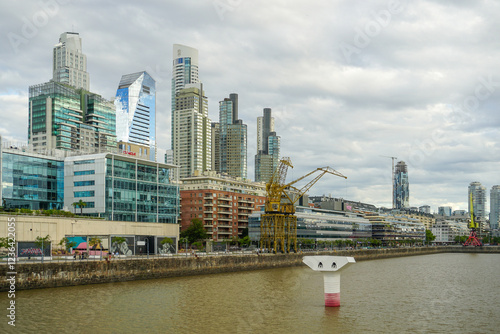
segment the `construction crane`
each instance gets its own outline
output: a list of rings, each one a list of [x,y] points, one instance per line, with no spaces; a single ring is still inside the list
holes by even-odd
[[[394,209],[396,205],[395,201],[394,184],[394,162],[397,158],[398,157],[386,156],[381,155],[381,157],[391,158],[392,160],[392,177],[391,181],[392,193],[392,208]]]
[[[295,215],[295,204],[321,177],[327,173],[342,177],[346,179],[347,177],[329,167],[318,168],[294,181],[285,184],[286,176],[289,167],[293,168],[290,158],[282,158],[277,168],[273,174],[270,180],[266,185],[267,198],[266,196],[265,212],[261,218],[261,232],[260,247],[270,249],[272,248],[275,253],[279,251],[286,252],[290,252],[291,247],[296,253],[297,249],[297,218]],[[296,183],[318,172],[320,173],[300,189],[293,186]]]
[[[472,191],[470,194],[470,207],[471,213],[470,211],[471,217],[468,226],[470,230],[470,234],[463,246],[482,246],[481,242],[478,238],[476,233],[480,228],[479,224],[475,218],[474,214],[473,205],[473,200]]]

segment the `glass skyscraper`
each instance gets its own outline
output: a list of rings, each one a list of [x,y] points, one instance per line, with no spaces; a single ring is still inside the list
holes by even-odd
[[[116,95],[115,101],[116,113],[116,131],[117,141],[123,145],[132,144],[139,145],[140,156],[146,157],[152,161],[156,161],[156,105],[155,101],[156,95],[155,81],[147,72],[143,71],[122,76]],[[123,150],[128,151],[127,147],[121,147]]]
[[[99,95],[81,89],[77,89],[61,83],[53,81],[29,87],[29,98],[28,141],[36,151],[43,151],[55,149],[78,151],[91,153],[96,152],[104,152],[116,149],[115,110],[113,103],[104,99]]]
[[[263,115],[257,118],[257,153],[255,157],[255,182],[268,182],[272,176],[279,163],[280,149],[280,138],[274,131],[274,119],[271,115],[271,108],[264,108]]]
[[[472,193],[473,209],[475,217],[482,219],[486,218],[486,188],[479,182],[471,182],[468,188],[468,197],[467,199],[469,212],[471,212],[470,200],[470,196]]]
[[[395,203],[395,209],[409,208],[409,184],[407,166],[404,161],[399,161],[396,165],[394,174],[393,187]]]

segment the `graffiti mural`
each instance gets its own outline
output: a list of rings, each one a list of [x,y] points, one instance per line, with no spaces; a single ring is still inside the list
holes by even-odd
[[[135,254],[133,253],[134,245],[134,237],[126,236],[112,236],[111,239],[110,253],[116,255],[125,255],[129,256]]]
[[[18,246],[17,250],[18,254],[18,257],[31,257],[42,256],[42,250],[40,246],[37,246],[35,242],[18,242]],[[48,243],[44,243],[43,247],[43,251],[44,255],[48,257],[51,256],[51,244],[49,241]]]
[[[176,252],[176,246],[175,248],[176,242],[176,238],[174,237],[157,237],[156,241],[157,249],[157,253],[160,254],[175,254]]]

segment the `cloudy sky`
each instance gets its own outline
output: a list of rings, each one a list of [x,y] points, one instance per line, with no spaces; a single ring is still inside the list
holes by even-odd
[[[220,0],[146,1],[103,1],[39,0],[16,2],[3,1],[0,5],[0,133],[5,140],[27,142],[28,86],[49,81],[52,77],[52,49],[62,32],[73,31],[80,33],[91,79],[91,91],[112,99],[122,75],[143,70],[150,72],[157,82],[157,141],[161,151],[170,148],[170,116],[172,45],[176,43],[198,48],[200,77],[209,99],[209,115],[212,121],[218,121],[218,102],[232,93],[239,93],[240,118],[248,125],[248,177],[254,179],[254,156],[256,152],[256,119],[265,107],[272,107],[276,131],[282,140],[281,155],[290,157],[296,167],[288,173],[290,181],[318,167],[330,166],[347,176],[347,180],[327,174],[310,190],[310,195],[329,195],[391,207],[391,155],[408,163],[411,206],[431,205],[433,211],[443,204],[458,209],[467,209],[467,188],[470,182],[479,180],[489,190],[500,181],[500,3],[496,1],[358,1],[340,0],[302,1]]]

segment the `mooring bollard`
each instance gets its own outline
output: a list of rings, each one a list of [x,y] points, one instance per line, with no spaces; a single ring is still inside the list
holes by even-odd
[[[350,263],[355,263],[355,259],[353,257],[331,256],[303,256],[303,262],[314,271],[323,272],[324,282],[325,306],[328,307],[336,307],[340,306],[340,274],[339,270],[341,269]]]

